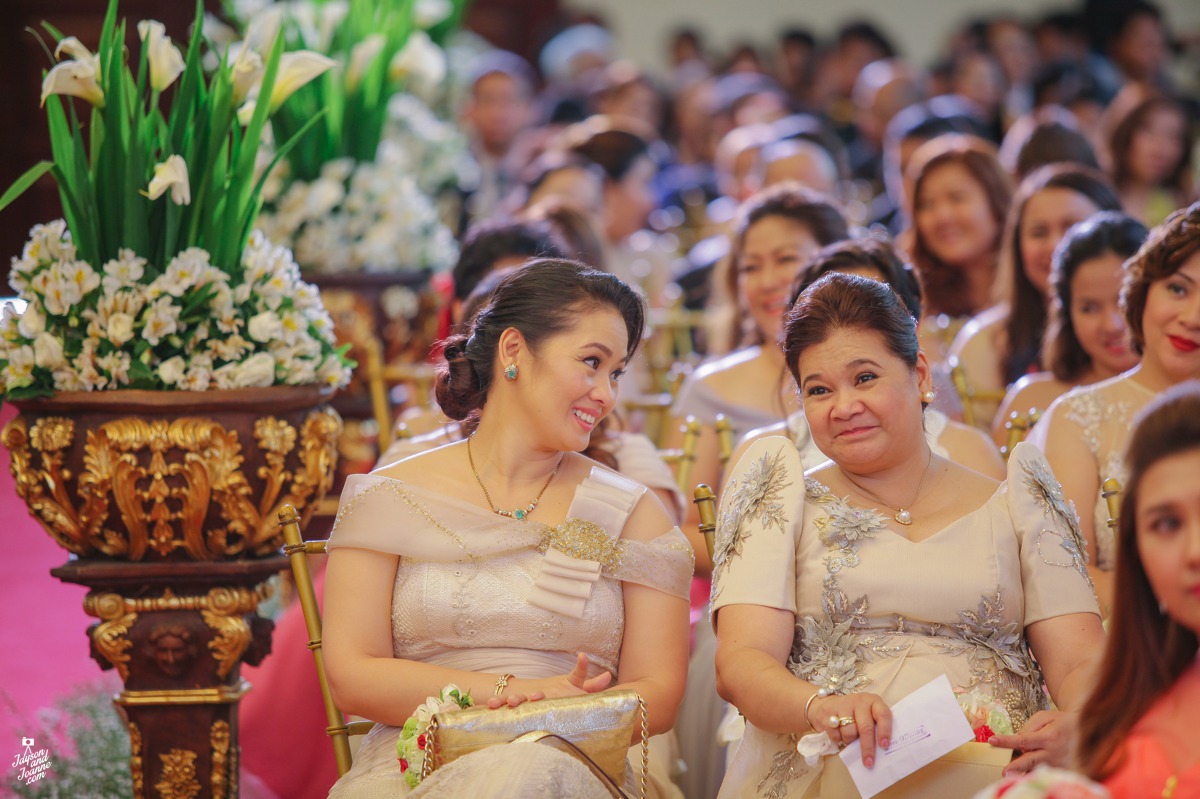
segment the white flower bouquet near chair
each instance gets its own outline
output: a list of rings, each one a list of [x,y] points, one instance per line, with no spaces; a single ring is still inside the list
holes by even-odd
[[[275,515],[283,503],[311,511],[331,485],[341,421],[326,402],[348,380],[350,367],[315,288],[304,283],[290,252],[254,231],[263,186],[254,164],[269,117],[289,94],[333,64],[315,53],[230,51],[206,74],[200,9],[185,53],[156,21],[137,23],[142,46],[137,61],[126,61],[125,28],[111,0],[95,51],[47,27],[58,44],[43,86],[54,160],[32,167],[0,200],[0,210],[47,172],[57,181],[65,219],[37,226],[12,268],[11,281],[26,306],[19,312],[8,306],[0,323],[0,395],[22,411],[2,432],[18,494],[50,536],[74,556],[53,575],[90,588],[83,607],[97,622],[91,626],[91,655],[104,669],[116,669],[125,685],[117,697],[131,740],[135,797],[221,797],[237,795],[237,702],[249,686],[240,678],[240,662],[257,663],[269,652],[271,625],[256,609],[269,592],[268,578],[285,565]],[[283,156],[305,131],[277,149]]]

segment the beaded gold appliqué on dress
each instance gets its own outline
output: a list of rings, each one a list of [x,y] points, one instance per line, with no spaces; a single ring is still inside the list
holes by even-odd
[[[592,522],[576,518],[570,518],[559,524],[548,529],[537,547],[538,551],[544,554],[551,548],[571,557],[600,563],[604,570],[611,572],[621,569],[625,547],[624,542],[612,538],[598,525]]]

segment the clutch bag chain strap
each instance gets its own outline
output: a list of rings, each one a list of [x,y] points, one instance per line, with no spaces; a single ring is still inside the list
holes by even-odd
[[[435,752],[432,746],[432,741],[435,740],[435,735],[440,725],[438,714],[434,714],[430,719],[426,731],[427,748],[422,759],[421,774],[421,780],[422,782],[429,777],[434,769]]]

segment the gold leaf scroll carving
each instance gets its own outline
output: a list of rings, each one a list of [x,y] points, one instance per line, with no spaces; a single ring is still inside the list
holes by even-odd
[[[137,614],[126,606],[126,600],[117,593],[88,594],[84,601],[85,612],[101,620],[92,633],[92,640],[98,652],[114,666],[123,680],[128,678],[130,656],[129,651],[134,644],[127,637],[130,630],[137,621]]]
[[[86,508],[83,514],[77,512],[65,486],[72,475],[63,466],[63,451],[74,439],[74,423],[70,418],[50,417],[39,420],[30,431],[23,417],[18,416],[7,424],[2,432],[3,443],[10,453],[10,467],[18,496],[25,502],[39,522],[61,547],[75,554],[86,554],[90,549],[86,530],[90,526]],[[35,468],[32,463],[32,453],[35,449],[41,455],[42,469]]]
[[[207,607],[202,608],[202,616],[206,624],[217,633],[208,645],[218,663],[217,674],[222,678],[227,677],[250,643],[252,632],[243,615],[257,606],[257,595],[246,589],[213,588],[209,591]]]
[[[141,732],[137,724],[133,722],[129,722],[128,726],[131,744],[131,754],[130,761],[133,795],[134,799],[144,799],[144,776],[142,752],[142,737]]]
[[[267,465],[259,468],[259,476],[268,483],[259,506],[257,533],[247,547],[254,554],[262,556],[281,547],[281,534],[277,521],[279,509],[286,503],[302,510],[304,520],[310,518],[319,498],[324,496],[332,486],[337,458],[337,442],[342,429],[341,419],[332,409],[324,408],[313,411],[307,416],[299,435],[301,467],[292,474],[283,469],[284,456],[294,447],[295,429],[284,423],[270,424],[278,420],[259,420],[255,427],[255,436],[261,450],[265,450]],[[290,483],[290,491],[280,497],[282,487]]]
[[[164,799],[194,799],[199,795],[201,787],[198,781],[195,763],[197,756],[193,751],[176,748],[159,756],[162,763],[162,775],[155,787]]]
[[[219,720],[212,725],[210,732],[210,743],[212,750],[212,770],[211,774],[213,799],[225,799],[228,794],[228,777],[230,765],[228,758],[230,750],[231,736],[230,726],[227,721]]]
[[[45,417],[29,428],[20,416],[3,429],[3,441],[11,453],[11,467],[18,492],[50,535],[64,548],[82,557],[97,553],[141,562],[151,550],[163,558],[182,548],[192,560],[210,560],[247,553],[261,556],[279,547],[282,539],[275,519],[280,506],[287,502],[311,512],[320,496],[331,487],[341,420],[334,411],[323,407],[310,413],[300,431],[275,417],[262,417],[255,426],[255,438],[265,461],[255,475],[266,483],[258,499],[243,470],[247,458],[236,432],[204,417],[185,417],[169,421],[126,418],[110,421],[88,431],[76,491],[70,491],[73,475],[64,465],[64,451],[74,442],[75,423],[67,417]],[[206,518],[215,503],[227,525],[206,529]],[[300,469],[286,469],[286,460],[299,445]],[[35,465],[34,451],[40,456],[40,466]]]

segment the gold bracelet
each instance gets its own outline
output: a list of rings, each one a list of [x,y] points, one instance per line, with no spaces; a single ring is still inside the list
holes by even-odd
[[[506,687],[509,680],[514,678],[516,676],[507,672],[499,676],[495,684],[494,696],[501,696]]]

